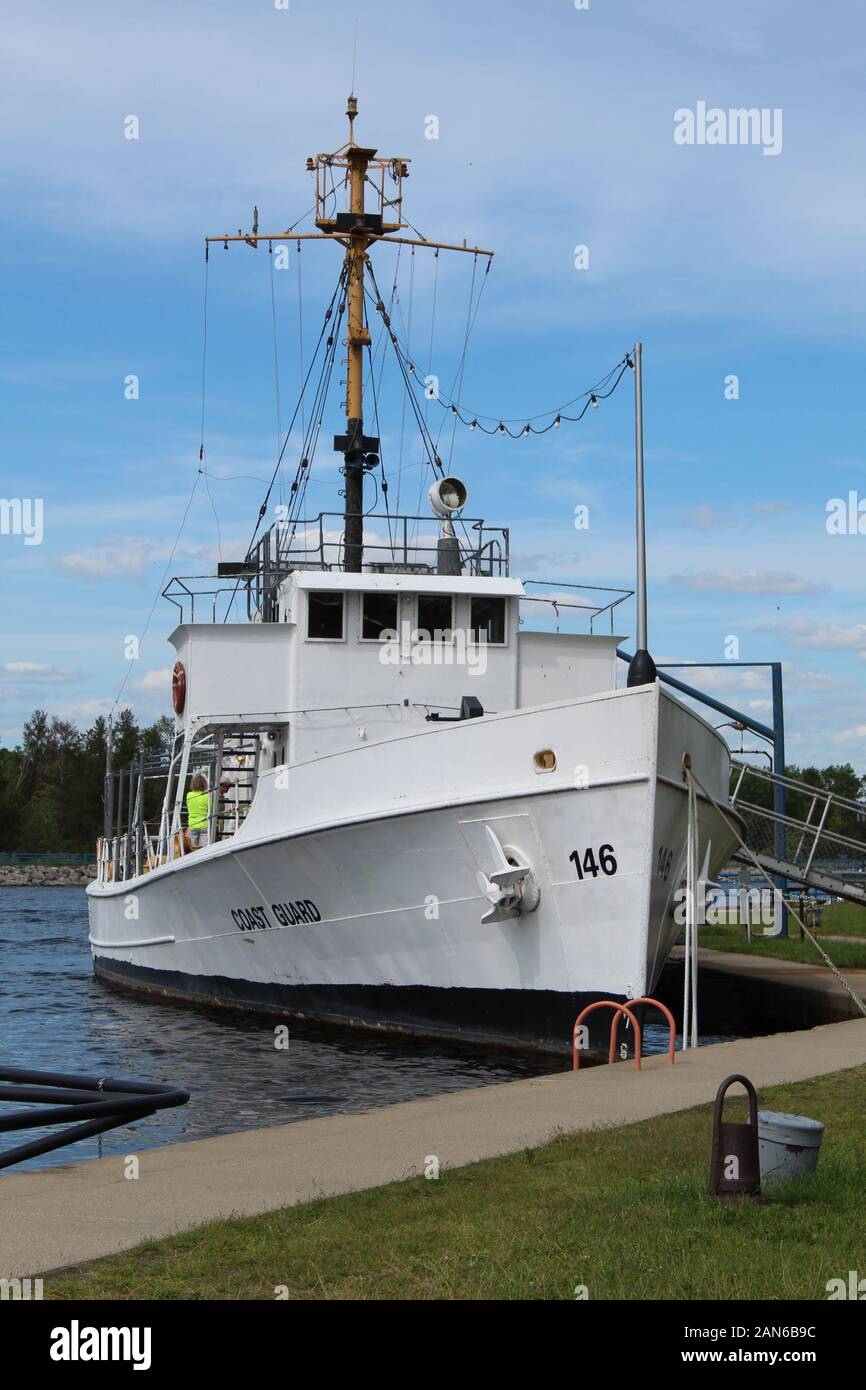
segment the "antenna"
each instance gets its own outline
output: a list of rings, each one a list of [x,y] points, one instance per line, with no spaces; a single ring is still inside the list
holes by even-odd
[[[449,250],[492,258],[494,252],[466,244],[456,245],[394,235],[409,225],[402,214],[403,180],[409,176],[409,160],[401,156],[377,157],[377,150],[355,144],[354,125],[359,110],[354,90],[357,53],[357,21],[353,59],[353,91],[347,102],[349,142],[334,153],[321,153],[307,159],[306,168],[315,175],[316,233],[284,231],[263,234],[256,225],[253,233],[205,237],[205,244],[244,241],[255,249],[260,241],[332,240],[345,249],[347,320],[346,433],[334,437],[334,449],[343,454],[345,483],[344,570],[360,573],[363,557],[363,481],[365,472],[379,464],[379,439],[363,433],[363,351],[372,341],[364,316],[365,276],[369,249],[374,243],[407,245],[436,251]],[[336,188],[348,189],[348,211],[337,212],[332,205]],[[372,206],[366,205],[365,192],[368,185],[373,191]]]
[[[354,33],[353,52],[352,80],[351,89],[353,94],[356,90],[356,74],[357,52],[357,45],[359,21],[356,17]]]
[[[642,343],[634,344],[635,398],[636,513],[636,571],[637,639],[635,652],[629,665],[626,685],[631,686],[653,683],[656,679],[656,666],[648,650],[647,612],[646,549],[643,419],[642,364]]]

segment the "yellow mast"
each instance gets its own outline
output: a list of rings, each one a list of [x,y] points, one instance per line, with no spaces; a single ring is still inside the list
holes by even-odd
[[[345,497],[344,569],[350,572],[360,572],[363,559],[364,472],[379,463],[379,439],[363,433],[363,351],[372,342],[364,317],[364,282],[368,248],[377,241],[437,250],[451,250],[492,257],[494,253],[475,246],[446,244],[393,235],[407,225],[402,216],[402,182],[408,175],[408,160],[401,157],[377,158],[377,150],[355,144],[354,125],[358,109],[356,96],[348,97],[349,138],[347,144],[335,153],[319,154],[307,160],[307,169],[316,175],[317,233],[260,233],[255,213],[252,233],[205,237],[206,244],[242,241],[256,249],[259,241],[327,239],[337,241],[345,248],[345,271],[347,318],[346,434],[335,436],[333,447],[344,455]],[[329,202],[344,183],[348,192],[348,212],[329,212]],[[365,194],[368,183],[376,194],[376,210],[367,207]],[[395,188],[386,191],[386,176],[391,179]],[[336,183],[335,172],[343,171],[341,184]]]
[[[353,139],[357,100],[353,94],[348,100],[349,138],[346,155],[349,190],[349,211],[352,222],[346,254],[348,327],[347,342],[346,417],[346,436],[335,436],[334,447],[344,453],[345,502],[344,569],[350,572],[361,572],[363,551],[364,470],[374,461],[378,463],[379,439],[363,436],[363,351],[370,343],[370,334],[364,322],[364,273],[367,249],[371,241],[365,215],[365,185],[369,165],[377,151],[356,146]]]

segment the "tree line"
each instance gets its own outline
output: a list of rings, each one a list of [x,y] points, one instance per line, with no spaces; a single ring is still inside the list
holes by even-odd
[[[101,715],[85,731],[38,708],[24,726],[21,743],[13,748],[0,748],[0,852],[84,852],[93,851],[97,837],[103,833],[104,795],[108,721]],[[169,757],[174,731],[174,720],[164,716],[148,726],[139,726],[130,709],[122,710],[111,725],[112,764],[115,769],[128,766],[140,758]]]
[[[0,852],[88,852],[103,831],[103,803],[108,721],[100,715],[86,731],[37,708],[24,726],[21,744],[12,749],[0,747]],[[849,762],[824,768],[787,766],[787,776],[863,804],[863,812],[834,808],[826,828],[860,839],[866,830],[866,776],[860,776]],[[140,727],[130,709],[123,709],[111,725],[112,768],[127,767],[141,758],[169,758],[174,732],[174,720],[164,716],[149,725]],[[788,791],[787,815],[799,819],[807,815],[811,798],[807,792]],[[748,799],[759,805],[772,805],[772,786],[750,778]],[[149,786],[147,815],[158,814],[159,786]]]

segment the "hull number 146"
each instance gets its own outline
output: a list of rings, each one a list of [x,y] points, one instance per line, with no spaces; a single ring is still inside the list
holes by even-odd
[[[574,849],[568,857],[574,865],[578,877],[581,881],[588,875],[596,878],[600,872],[607,876],[616,875],[618,866],[614,853],[613,845],[604,844],[599,847],[597,860],[595,852],[591,846],[584,851]]]

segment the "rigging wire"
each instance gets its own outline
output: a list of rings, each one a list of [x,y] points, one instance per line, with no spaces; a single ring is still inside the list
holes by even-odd
[[[469,343],[476,321],[482,297],[492,263],[492,258],[488,257],[484,278],[475,301],[474,310],[472,306],[472,293],[474,285],[477,262],[477,253],[473,265],[473,278],[470,290],[469,309],[467,315],[467,327],[465,333],[463,348],[459,364],[459,389],[462,385]],[[453,454],[454,440],[456,432],[456,420],[452,432],[451,449],[449,453],[449,470]],[[456,375],[452,384],[452,394],[458,383],[458,375]],[[437,440],[437,446],[442,433],[441,428]],[[437,399],[441,397],[441,390]]]
[[[278,450],[283,436],[280,385],[278,359],[278,342],[276,312],[276,304],[272,242],[268,242],[268,261],[270,276],[270,291],[272,320],[276,418],[276,446]],[[281,504],[283,499],[283,485],[282,470],[280,470],[279,479],[279,492]]]
[[[372,355],[371,348],[368,342],[367,350],[370,358],[370,376],[373,399],[375,427],[376,435],[379,439],[379,463],[382,479],[381,490],[386,514],[389,544],[393,561],[395,557],[395,542],[392,534],[391,523],[388,501],[388,484],[386,478],[382,445],[378,403],[378,394],[372,362]],[[371,475],[376,485],[376,498],[373,505],[365,515],[369,515],[374,512],[379,500],[379,485],[374,473]],[[365,304],[365,324],[368,323]]]
[[[403,468],[406,413],[406,398],[404,393],[402,402],[398,476],[397,489],[396,510],[399,515],[400,508],[400,496]],[[412,246],[410,264],[409,291],[409,298],[407,322],[407,348],[411,341],[412,317],[414,301],[415,267],[415,248]]]
[[[434,279],[434,285],[432,305],[430,335],[429,339],[427,377],[432,375],[432,364],[438,291],[439,259],[439,252],[437,248],[434,253],[435,266]],[[427,415],[427,406],[425,402],[424,415],[426,421]],[[425,401],[428,399],[425,391]]]
[[[248,548],[247,553],[251,551],[262,520],[266,512],[281,463],[290,439],[292,429],[297,418],[305,391],[315,363],[338,297],[343,292],[346,275],[345,266],[343,266],[335,289],[325,314],[322,326],[301,391],[290,422],[269,484],[258,515]]]
[[[473,259],[473,267],[467,309],[467,318],[462,351],[455,380],[458,398],[462,391],[469,341],[475,319],[472,309],[477,270],[477,252]],[[451,439],[449,448],[448,465],[449,473],[451,468],[456,435],[457,421],[456,416],[453,421]],[[486,276],[482,282],[482,290],[486,280]],[[490,265],[490,260],[488,259],[488,272]]]
[[[292,488],[294,503],[291,507],[285,530],[291,523],[292,529],[290,540],[294,538],[310,479],[311,465],[316,451],[336,356],[346,299],[341,299],[334,329],[328,340],[327,350],[317,386],[308,430],[303,442],[301,459]]]
[[[175,553],[189,513],[203,470],[200,463],[196,473],[181,521],[150,610],[138,639],[139,650],[147,633],[157,605],[165,587],[168,572],[173,563]],[[131,674],[132,662],[128,660],[127,668],[108,717],[109,731],[114,714]]]
[[[437,310],[439,265],[439,252],[437,248],[434,252],[435,268],[430,331],[428,351],[427,382],[429,382],[432,372],[432,364],[434,345],[436,314]],[[422,471],[419,483],[418,500],[416,506],[416,514],[420,513],[422,502],[424,486],[424,476]],[[424,421],[426,426],[428,407],[430,397],[425,389]],[[417,532],[417,522],[413,528],[413,541]],[[433,450],[434,456],[438,456],[435,444]]]
[[[346,277],[346,270],[343,264],[333,295],[325,313],[321,330],[305,377],[301,387],[301,391],[286,432],[285,437],[263,500],[247,550],[247,558],[251,555],[262,520],[266,514],[271,494],[281,466],[302,401],[338,297],[341,296],[338,318],[338,326],[341,319],[345,303],[343,293]],[[291,490],[292,495],[297,495],[299,479],[309,463],[303,448]],[[327,352],[331,353],[331,368],[336,348],[337,328],[328,338],[325,359],[327,364]],[[227,621],[241,582],[240,575],[236,580],[223,622]]]
[[[435,444],[411,386],[411,382],[406,365],[399,351],[397,339],[389,319],[385,316],[383,320],[395,353],[409,398],[429,461],[435,473],[437,468],[444,477],[441,461],[436,452]],[[376,292],[375,306],[380,315],[384,315],[384,306],[372,266],[370,266],[370,278]],[[366,290],[367,298],[373,299]]]
[[[199,471],[204,474],[206,490],[216,525],[219,556],[222,560],[222,544],[220,524],[214,500],[211,492],[204,445],[206,397],[207,326],[209,277],[209,249],[206,243],[205,251],[202,364],[201,379],[201,422],[199,460]]]
[[[303,370],[304,353],[303,346],[303,308],[301,247],[300,239],[296,242],[297,258],[297,280],[298,302],[298,340],[299,344],[298,357],[298,376],[300,377]],[[303,395],[302,398],[301,409],[302,435],[305,431]]]
[[[370,277],[376,293],[375,307],[382,317],[394,349],[404,382],[412,404],[421,437],[427,451],[429,460],[435,476],[437,469],[441,477],[445,476],[444,469],[425,419],[420,409],[410,382],[408,373],[397,348],[397,340],[392,328],[390,318],[386,313],[372,265],[370,265]],[[472,549],[470,538],[461,517],[458,522],[463,532],[468,549]],[[416,538],[418,523],[416,519],[413,528],[413,546]],[[421,497],[419,492],[418,509],[420,513]],[[421,481],[421,492],[423,492],[423,471]],[[366,297],[371,298],[370,293],[365,290]]]

